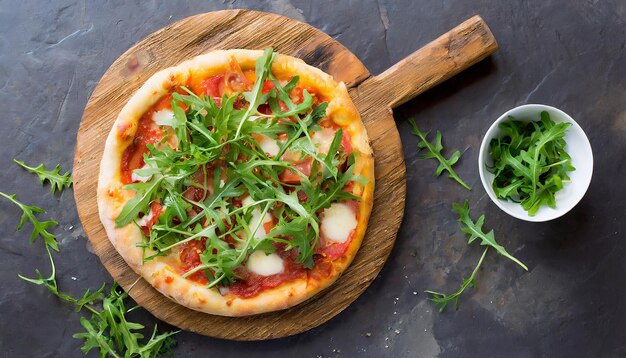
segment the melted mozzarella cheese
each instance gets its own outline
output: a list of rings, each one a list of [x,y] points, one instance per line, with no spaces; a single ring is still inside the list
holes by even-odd
[[[161,125],[170,125],[171,122],[174,117],[174,115],[172,111],[168,109],[162,109],[164,110],[157,111],[153,113],[152,118],[155,123]]]
[[[276,274],[283,272],[284,268],[284,262],[277,254],[273,253],[267,255],[262,251],[256,249],[249,257],[246,266],[248,270],[262,276],[268,276]]]
[[[327,154],[330,148],[330,146],[334,138],[336,132],[329,128],[324,128],[320,131],[317,131],[312,133],[311,137],[312,141],[317,148],[317,152],[320,154]]]
[[[344,243],[348,238],[357,225],[356,214],[350,207],[342,203],[333,203],[330,207],[324,210],[321,225],[321,229],[326,238],[334,242],[340,243]]]
[[[259,144],[262,150],[267,154],[272,157],[273,157],[278,154],[278,153],[280,149],[277,143],[277,141],[269,137],[264,135],[260,135],[261,139],[259,142]]]
[[[261,217],[262,211],[257,207],[253,209],[251,222],[250,220],[249,224],[250,230],[254,230],[254,228],[258,225],[260,226],[255,233],[254,237],[258,239],[262,239],[266,237],[267,233],[263,224],[267,223],[272,221],[272,216],[268,211],[263,218]],[[245,206],[253,204],[254,200],[249,196],[245,197],[241,203]],[[259,225],[260,221],[262,223]]]
[[[141,182],[146,182],[152,178],[152,175],[144,176],[139,175],[134,172],[136,171],[133,171],[131,175],[131,180],[134,182],[138,181]],[[141,169],[145,169],[150,168],[148,165],[144,165]]]
[[[154,122],[158,125],[169,126],[172,124],[174,117],[174,113],[169,109],[163,109],[153,113],[152,118]],[[178,149],[178,140],[174,132],[169,130],[167,141],[166,141],[159,146],[159,149],[163,149],[166,144],[173,149]]]

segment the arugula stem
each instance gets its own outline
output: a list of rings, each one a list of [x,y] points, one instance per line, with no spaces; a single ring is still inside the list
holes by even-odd
[[[211,224],[213,225],[208,226],[197,233],[192,235],[187,238],[170,245],[164,248],[159,250],[159,251],[164,252],[182,244],[201,237],[206,236],[206,233],[210,230],[214,229],[217,225],[215,224]],[[174,228],[170,231],[180,233],[184,235],[186,235],[189,233],[182,231],[174,231]]]
[[[482,264],[487,252],[490,248],[488,246],[483,252],[476,266],[472,272],[469,278],[465,279],[459,289],[455,292],[451,294],[447,294],[441,293],[435,291],[425,290],[424,292],[432,296],[428,299],[435,303],[439,308],[439,313],[443,312],[448,303],[454,302],[454,306],[455,310],[458,310],[458,304],[459,298],[466,288],[471,285],[474,287],[476,286],[475,281],[475,277],[478,271]]]

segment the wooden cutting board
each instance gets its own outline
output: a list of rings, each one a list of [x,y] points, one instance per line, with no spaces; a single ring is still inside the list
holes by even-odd
[[[221,317],[193,311],[177,304],[163,296],[143,280],[139,280],[129,292],[135,301],[163,321],[186,330],[209,336],[237,340],[257,340],[283,337],[306,331],[327,321],[342,311],[366,289],[378,274],[392,249],[403,215],[406,189],[404,160],[400,139],[392,114],[391,109],[456,74],[493,53],[498,46],[488,27],[478,15],[473,17],[377,76],[373,76],[350,51],[321,31],[307,24],[274,14],[244,10],[227,10],[196,15],[177,22],[152,34],[131,48],[112,64],[99,82],[87,104],[78,133],[73,173],[75,198],[80,219],[97,255],[115,280],[128,290],[139,278],[127,265],[112,246],[99,220],[96,199],[97,178],[105,140],[119,112],[133,93],[155,72],[214,49],[263,49],[270,46],[279,52],[297,57],[345,82],[366,126],[374,152],[376,181],[374,207],[364,241],[353,263],[334,285],[306,302],[284,311],[239,318]]]

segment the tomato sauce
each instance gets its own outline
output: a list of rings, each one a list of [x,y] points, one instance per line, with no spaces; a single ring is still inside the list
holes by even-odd
[[[164,131],[155,124],[152,117],[155,112],[165,109],[171,109],[172,95],[170,94],[164,96],[143,115],[138,122],[138,126],[133,143],[126,148],[122,154],[121,167],[122,183],[129,184],[133,182],[132,177],[132,171],[141,168],[144,164],[144,156],[148,151],[146,145],[159,142],[165,135]]]
[[[205,250],[207,238],[202,238],[204,239],[190,241],[180,245],[179,258],[182,263],[181,274],[183,274],[193,269],[201,264],[200,255]],[[187,278],[201,284],[208,284],[208,280],[203,271],[199,271],[187,277]]]
[[[163,207],[160,203],[160,202],[156,200],[151,203],[150,208],[151,218],[142,226],[141,227],[142,232],[147,236],[149,236],[153,225],[157,223],[160,215],[164,212]]]

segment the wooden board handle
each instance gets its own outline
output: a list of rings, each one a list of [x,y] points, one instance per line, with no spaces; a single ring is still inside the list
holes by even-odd
[[[495,52],[499,46],[487,25],[480,16],[476,15],[456,27],[410,55],[379,75],[371,77],[359,85],[358,90],[360,98],[368,97],[387,104],[390,108],[394,108],[406,102],[425,91],[455,75]]]

